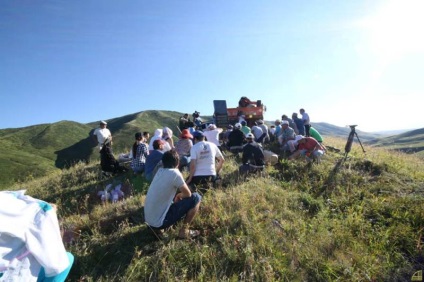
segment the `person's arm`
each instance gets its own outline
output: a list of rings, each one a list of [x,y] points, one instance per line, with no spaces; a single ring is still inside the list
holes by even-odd
[[[95,129],[92,135],[92,138],[95,143],[98,143],[97,133],[97,129],[96,131]]]
[[[218,161],[216,165],[216,174],[218,175],[220,171],[222,168],[223,164],[225,161],[223,157],[221,156],[217,158]]]
[[[196,159],[191,159],[190,164],[190,170],[189,177],[186,182],[188,184],[190,183],[194,175],[196,168]]]
[[[185,198],[191,197],[192,194],[186,183],[184,183],[179,189],[180,192],[176,194],[175,198],[174,196],[174,201],[175,203]]]

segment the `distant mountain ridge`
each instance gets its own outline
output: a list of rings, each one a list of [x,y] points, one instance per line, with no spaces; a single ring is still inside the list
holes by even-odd
[[[21,128],[12,128],[0,130],[0,190],[15,182],[21,182],[27,179],[43,176],[55,170],[68,167],[79,161],[88,162],[93,161],[98,162],[99,156],[96,145],[91,136],[94,129],[98,127],[98,121],[85,124],[72,121],[60,121],[55,123],[34,125]],[[128,152],[134,141],[134,133],[138,131],[146,131],[152,134],[156,128],[170,127],[176,137],[179,131],[177,127],[179,118],[183,113],[172,111],[161,111],[151,110],[131,114],[108,120],[108,127],[111,131],[113,136],[113,150],[116,155],[122,152]],[[360,139],[376,146],[391,146],[394,142],[403,143],[406,147],[408,142],[419,145],[424,140],[423,129],[419,129],[386,139],[382,135],[357,131]],[[312,125],[324,136],[332,136],[347,138],[351,128],[338,127],[327,123],[313,123]],[[210,119],[205,115],[204,120]],[[417,147],[423,150],[422,146]]]

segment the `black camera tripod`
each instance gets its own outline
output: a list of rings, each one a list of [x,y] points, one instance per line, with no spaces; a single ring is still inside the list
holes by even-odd
[[[351,149],[353,142],[354,137],[355,135],[363,151],[364,154],[365,152],[365,150],[359,138],[357,132],[356,134],[355,127],[358,125],[349,125],[350,129],[351,127],[351,131],[349,134],[345,148],[345,159],[346,159],[348,154],[351,150]]]

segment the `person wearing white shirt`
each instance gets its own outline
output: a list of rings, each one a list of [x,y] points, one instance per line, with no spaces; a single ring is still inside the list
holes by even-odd
[[[215,144],[211,142],[205,141],[205,137],[202,131],[195,131],[193,135],[194,139],[194,144],[190,151],[191,162],[190,163],[190,174],[187,180],[187,184],[204,184],[212,181],[213,182],[216,180],[225,160],[220,150]]]
[[[111,143],[112,139],[112,135],[110,131],[107,127],[107,122],[102,120],[100,123],[99,128],[96,128],[93,133],[93,140],[97,142],[99,147],[99,152],[102,148],[102,147],[106,140],[110,140]]]
[[[219,148],[220,148],[219,134],[223,131],[221,128],[217,128],[215,124],[210,124],[207,128],[203,133],[206,138],[206,140],[213,143]]]

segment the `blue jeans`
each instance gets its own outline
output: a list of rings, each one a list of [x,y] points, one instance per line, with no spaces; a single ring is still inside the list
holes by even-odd
[[[169,227],[173,225],[183,218],[185,217],[185,215],[199,203],[201,202],[202,197],[197,193],[192,193],[192,197],[184,198],[176,203],[173,203],[170,207],[167,213],[163,223],[161,227],[158,228],[160,229],[164,229]]]

